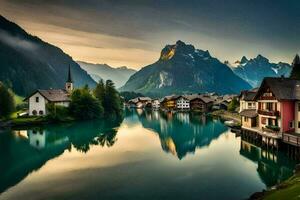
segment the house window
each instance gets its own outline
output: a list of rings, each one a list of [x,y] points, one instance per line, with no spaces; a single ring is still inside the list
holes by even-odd
[[[298,112],[300,112],[300,103],[298,103]]]
[[[248,122],[248,117],[244,117],[244,122]]]
[[[41,109],[39,112],[39,115],[43,115],[44,113]]]
[[[38,104],[39,101],[39,97],[36,97],[35,100]]]
[[[300,121],[298,121],[298,128],[300,128]]]
[[[289,126],[290,128],[294,128],[293,123],[293,121],[291,121],[290,123],[289,121]]]
[[[32,113],[35,117],[37,115],[37,111],[35,110],[33,110]]]
[[[268,111],[272,111],[273,110],[272,106],[273,107],[272,103],[268,102],[266,104],[266,108]]]
[[[266,123],[266,118],[264,117],[261,118],[261,122],[264,126]]]

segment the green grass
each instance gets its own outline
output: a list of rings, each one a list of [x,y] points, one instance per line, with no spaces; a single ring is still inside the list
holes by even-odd
[[[281,199],[286,200],[284,199],[293,200],[300,199],[300,171],[299,173],[295,175],[286,181],[281,184],[277,190],[267,192],[264,198],[262,199],[267,200],[277,200]]]
[[[14,97],[14,98],[16,105],[22,104],[24,99],[24,97],[19,96],[15,94]]]

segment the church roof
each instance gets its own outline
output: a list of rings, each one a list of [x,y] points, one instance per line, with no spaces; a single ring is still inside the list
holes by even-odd
[[[38,90],[31,94],[31,95],[24,99],[24,101],[28,100],[30,97],[37,93],[39,93],[50,102],[71,102],[70,97],[67,91],[62,89],[51,89],[49,90]]]

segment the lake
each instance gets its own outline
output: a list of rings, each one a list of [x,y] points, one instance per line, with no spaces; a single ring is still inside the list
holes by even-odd
[[[32,200],[45,199],[76,199],[80,200],[87,199],[203,199],[245,199],[253,193],[274,185],[286,179],[292,175],[296,163],[286,157],[285,153],[260,148],[238,137],[227,128],[220,120],[198,115],[194,115],[186,113],[167,114],[156,111],[127,110],[124,119],[120,120],[94,121],[42,127],[10,131],[0,133],[0,194],[0,199],[11,200],[28,199]]]

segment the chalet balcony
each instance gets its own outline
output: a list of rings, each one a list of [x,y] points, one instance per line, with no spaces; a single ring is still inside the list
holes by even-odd
[[[263,100],[275,100],[277,99],[273,96],[262,96],[258,99]]]
[[[299,134],[291,133],[284,133],[283,136],[283,142],[288,143],[286,144],[291,144],[291,145],[300,147],[300,136]]]
[[[279,111],[275,111],[263,110],[258,110],[258,114],[262,115],[271,116],[280,116],[280,112]]]

